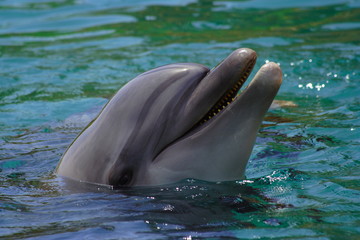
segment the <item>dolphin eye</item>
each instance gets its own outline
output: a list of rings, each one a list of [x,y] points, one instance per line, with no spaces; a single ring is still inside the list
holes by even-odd
[[[123,172],[119,179],[117,184],[121,186],[127,185],[131,182],[133,174],[131,170],[127,170]]]
[[[132,168],[128,168],[118,169],[115,166],[109,173],[108,180],[108,184],[117,187],[115,186],[120,187],[130,185],[133,180],[134,173]]]

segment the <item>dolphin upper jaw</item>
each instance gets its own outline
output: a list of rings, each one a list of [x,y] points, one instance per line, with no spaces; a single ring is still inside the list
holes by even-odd
[[[256,54],[253,50],[245,48],[234,50],[226,59],[225,59],[207,74],[200,82],[189,99],[186,105],[186,111],[183,113],[187,116],[193,114],[194,109],[201,110],[203,116],[216,104],[218,100],[222,98],[226,92],[230,90],[238,83],[239,83],[238,87],[240,88],[247,78],[251,71],[256,61]]]

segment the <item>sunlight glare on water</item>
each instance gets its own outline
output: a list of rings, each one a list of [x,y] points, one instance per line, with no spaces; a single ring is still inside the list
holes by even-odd
[[[359,56],[360,2],[355,0],[295,1],[273,1],[259,0],[237,1],[165,1],[161,0],[141,1],[99,1],[4,0],[0,4],[0,239],[217,239],[221,238],[242,239],[360,239],[360,233],[360,137],[360,99]],[[190,179],[167,186],[111,190],[105,187],[65,181],[55,176],[53,172],[62,154],[75,137],[97,114],[115,92],[135,76],[161,65],[178,62],[191,62],[200,63],[212,68],[236,48],[251,47],[258,55],[255,73],[265,62],[274,61],[281,66],[283,73],[283,84],[276,98],[289,104],[270,110],[264,121],[246,171],[247,179],[230,182],[213,183]]]

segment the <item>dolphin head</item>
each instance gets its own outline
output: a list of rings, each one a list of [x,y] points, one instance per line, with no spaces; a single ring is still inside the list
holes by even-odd
[[[145,72],[132,80],[117,92],[100,113],[96,119],[85,128],[65,152],[56,170],[59,175],[87,182],[117,186],[156,185],[171,183],[187,178],[195,178],[210,181],[223,181],[243,178],[246,165],[254,144],[257,132],[264,116],[281,85],[282,74],[278,64],[268,63],[261,68],[246,89],[237,95],[239,90],[249,75],[256,61],[256,53],[250,49],[243,48],[234,51],[216,67],[211,70],[199,64],[184,63],[167,65]]]

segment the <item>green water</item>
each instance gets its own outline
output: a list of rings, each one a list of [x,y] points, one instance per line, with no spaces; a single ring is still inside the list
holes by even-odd
[[[360,123],[360,1],[352,0],[292,1],[268,0],[238,1],[166,1],[162,0],[138,1],[99,1],[5,0],[0,3],[0,239],[220,239],[360,239]],[[255,70],[268,61],[279,62],[284,74],[283,84],[276,99],[294,102],[297,106],[271,110],[267,115],[260,132],[246,172],[247,180],[222,183],[210,183],[193,180],[187,180],[170,186],[112,191],[85,186],[64,187],[65,182],[52,174],[60,157],[72,140],[118,89],[135,76],[154,67],[175,62],[194,62],[213,67],[235,49],[241,47],[250,47],[259,54]]]

